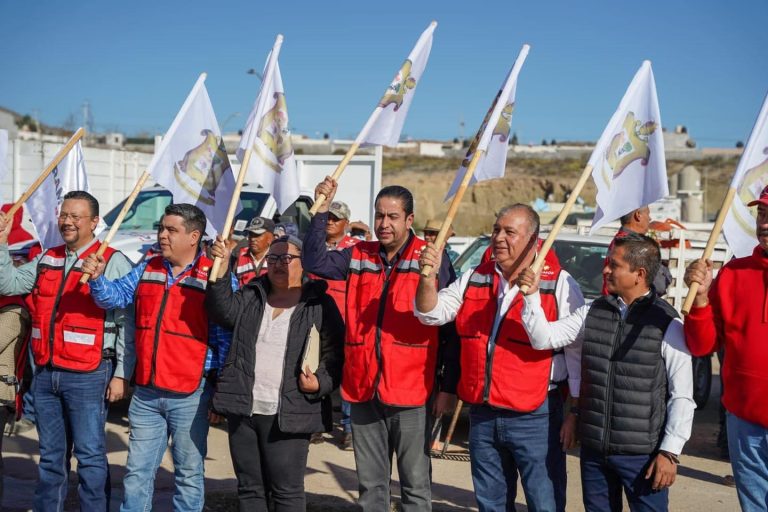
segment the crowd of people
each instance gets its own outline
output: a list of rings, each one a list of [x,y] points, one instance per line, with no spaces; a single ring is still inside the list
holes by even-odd
[[[768,511],[768,409],[762,401],[768,390],[768,186],[751,206],[757,207],[756,247],[752,257],[731,260],[713,280],[711,261],[694,261],[684,279],[699,286],[694,307],[685,320],[660,296],[667,284],[658,244],[647,235],[647,207],[628,213],[602,267],[605,294],[587,306],[575,279],[550,255],[539,274],[530,270],[540,246],[538,213],[525,204],[502,207],[493,223],[490,252],[480,265],[456,278],[447,249],[433,245],[440,224],[429,220],[422,240],[414,231],[414,202],[411,192],[401,186],[386,186],[376,195],[374,228],[352,222],[348,205],[335,198],[337,184],[327,177],[315,190],[327,198],[302,237],[261,216],[250,220],[242,243],[220,237],[205,243],[206,216],[192,204],[169,204],[159,221],[157,247],[135,267],[116,249],[98,254],[99,201],[85,191],[67,193],[57,221],[64,245],[46,249],[26,263],[14,262],[7,251],[12,220],[0,212],[0,357],[10,345],[14,364],[25,359],[21,341],[27,338],[35,366],[29,389],[39,441],[39,476],[34,499],[35,511],[63,511],[71,456],[77,460],[80,510],[109,510],[111,484],[106,454],[105,425],[109,404],[131,395],[128,417],[130,429],[121,511],[151,510],[156,471],[169,444],[174,468],[173,510],[202,511],[205,502],[204,469],[209,425],[226,421],[240,510],[302,511],[306,508],[304,479],[310,442],[333,428],[331,394],[340,387],[342,447],[353,450],[362,510],[389,512],[393,454],[396,458],[403,512],[432,510],[430,436],[434,420],[457,409],[457,398],[469,406],[471,474],[478,508],[482,511],[514,510],[519,475],[529,511],[566,511],[566,451],[580,443],[580,479],[586,511],[621,510],[624,498],[633,510],[665,510],[694,417],[691,356],[725,351],[722,372],[730,454],[739,501],[744,511]],[[16,393],[0,393],[0,421],[22,412]],[[5,363],[3,381],[17,388],[22,377]],[[211,277],[214,258],[230,262]]]

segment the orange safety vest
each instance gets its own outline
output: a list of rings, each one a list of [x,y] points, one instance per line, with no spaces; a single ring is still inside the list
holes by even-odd
[[[101,244],[97,241],[81,254],[65,276],[66,247],[62,245],[46,250],[38,262],[36,280],[32,292],[32,324],[30,340],[35,363],[40,366],[51,365],[56,368],[80,372],[94,371],[101,363],[105,328],[106,311],[98,306],[91,297],[89,285],[78,283],[82,275],[81,267],[85,258],[97,251]],[[116,251],[108,247],[103,257],[108,261]]]
[[[363,241],[353,246],[347,284],[345,358],[341,392],[344,399],[350,402],[365,402],[376,396],[385,404],[399,406],[420,406],[425,404],[431,394],[435,380],[438,345],[438,327],[422,325],[414,315],[414,301],[419,278],[418,259],[426,242],[412,235],[401,256],[387,279],[380,253],[380,243]]]
[[[498,307],[499,276],[495,269],[495,262],[489,261],[478,266],[471,275],[456,317],[456,328],[461,341],[460,367],[462,371],[456,393],[463,401],[472,404],[486,403],[495,407],[522,412],[531,412],[542,404],[547,395],[550,379],[553,350],[534,350],[521,321],[523,296],[519,294],[514,298],[498,329],[493,349],[488,353],[489,341]],[[542,307],[549,322],[558,319],[558,310],[555,289],[561,268],[545,264],[539,285]]]
[[[163,257],[159,255],[150,259],[140,278],[136,291],[136,362],[135,379],[137,384],[180,393],[192,393],[199,387],[203,374],[208,344],[209,326],[204,300],[211,260],[202,254],[193,266],[178,277],[172,286],[166,287],[168,276]]]
[[[242,287],[253,279],[266,274],[267,272],[267,266],[266,257],[262,259],[258,266],[254,266],[253,258],[250,256],[248,247],[244,247],[240,249],[235,265],[234,272],[240,287]]]

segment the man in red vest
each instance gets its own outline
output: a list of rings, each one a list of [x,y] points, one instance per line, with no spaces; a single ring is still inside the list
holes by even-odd
[[[31,346],[37,369],[32,385],[40,446],[39,481],[35,492],[34,509],[38,511],[63,510],[68,473],[67,446],[70,439],[73,443],[73,452],[78,462],[80,506],[85,510],[107,510],[109,498],[108,471],[105,436],[106,402],[122,399],[126,381],[132,373],[132,338],[125,336],[123,328],[125,309],[105,311],[97,306],[86,285],[79,285],[84,260],[101,246],[93,232],[99,221],[99,203],[93,196],[83,190],[66,193],[60,208],[58,227],[64,244],[47,250],[27,264],[14,269],[5,244],[10,221],[4,214],[0,214],[0,295],[31,294],[32,313]],[[104,256],[106,272],[113,279],[130,271],[131,263],[120,253],[108,248]]]
[[[341,394],[351,405],[353,440],[360,495],[359,503],[365,511],[389,511],[390,504],[391,456],[396,453],[401,487],[401,508],[404,512],[431,511],[430,463],[428,442],[430,422],[426,405],[430,400],[438,372],[439,344],[438,328],[423,325],[413,316],[413,302],[418,281],[418,260],[425,243],[413,234],[413,197],[407,189],[397,186],[384,187],[376,197],[374,231],[379,241],[360,243],[339,251],[328,251],[325,245],[328,210],[336,191],[336,182],[328,177],[315,189],[316,196],[322,193],[328,198],[313,219],[305,237],[302,259],[305,269],[327,279],[347,280],[345,356]],[[446,362],[441,390],[435,401],[434,413],[452,411],[455,404],[455,365]],[[440,268],[437,286],[445,286],[454,279],[453,270],[447,261]]]
[[[238,281],[239,286],[242,287],[254,278],[267,273],[267,264],[265,257],[274,238],[275,224],[273,220],[262,217],[254,217],[245,229],[247,233],[247,246],[242,248],[237,252],[233,252],[231,267]]]
[[[686,344],[693,356],[706,356],[718,350],[724,350],[722,373],[723,388],[722,403],[727,412],[727,437],[730,457],[741,509],[747,511],[765,511],[768,507],[768,407],[765,400],[768,393],[768,185],[757,199],[749,203],[749,207],[757,207],[756,226],[756,245],[751,255],[731,260],[719,272],[716,279],[712,281],[712,262],[697,260],[690,264],[684,277],[687,285],[695,282],[700,284],[694,304],[684,323]]]
[[[564,449],[572,444],[575,416],[563,420],[563,401],[558,385],[567,381],[573,398],[578,396],[580,348],[572,346],[557,350],[539,350],[533,347],[523,327],[521,316],[523,298],[515,282],[521,271],[531,265],[536,255],[539,226],[539,215],[527,205],[515,204],[501,210],[494,224],[491,240],[493,259],[481,264],[448,287],[438,292],[432,275],[420,278],[416,298],[416,316],[426,325],[441,325],[454,320],[461,341],[459,397],[470,405],[470,442],[471,468],[478,507],[482,511],[509,510],[515,507],[517,471],[520,472],[528,506],[532,510],[565,510],[566,477]],[[566,272],[548,260],[542,271],[542,305],[550,321],[567,316],[584,303],[578,283]],[[430,243],[422,252],[418,265],[438,268],[443,258]]]
[[[135,388],[128,415],[131,429],[128,449],[127,472],[123,481],[125,491],[121,511],[144,511],[152,508],[153,482],[170,437],[176,485],[173,500],[174,510],[202,510],[204,503],[204,461],[207,447],[208,413],[220,348],[225,354],[232,335],[210,323],[203,304],[211,261],[201,251],[201,241],[206,225],[205,215],[198,207],[188,204],[172,204],[167,207],[161,220],[158,238],[161,253],[142,262],[121,279],[109,280],[102,275],[103,259],[93,255],[82,267],[93,275],[89,285],[96,304],[107,309],[135,304],[136,349]]]

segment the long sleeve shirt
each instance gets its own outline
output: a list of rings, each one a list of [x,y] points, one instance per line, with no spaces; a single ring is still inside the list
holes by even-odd
[[[685,343],[682,321],[678,317],[670,323],[662,339],[661,353],[666,369],[668,386],[667,417],[664,434],[660,449],[679,455],[690,436],[695,408],[693,397],[692,367],[690,354]],[[540,348],[549,348],[571,344],[583,344],[584,326],[590,306],[586,305],[579,308],[572,314],[555,322],[548,322],[540,305],[540,295],[536,292],[525,298],[522,315],[523,324],[531,340]],[[619,297],[618,301],[621,315],[625,318],[629,307]]]
[[[457,313],[463,302],[464,294],[473,271],[463,273],[460,279],[438,292],[437,305],[430,311],[420,311],[414,306],[415,315],[425,325],[441,325],[455,320]],[[581,344],[563,344],[562,347],[548,347],[556,349],[563,348],[562,352],[554,353],[551,372],[551,388],[558,382],[568,380],[571,396],[578,397],[580,383]],[[559,317],[564,318],[584,304],[584,298],[578,285],[569,273],[562,269],[557,281],[555,293],[558,304]],[[491,332],[490,340],[494,339],[501,322],[519,291],[517,284],[511,284],[505,279],[497,265],[496,269],[500,284],[497,299],[497,310]],[[489,342],[489,354],[494,348],[494,344]]]
[[[107,330],[104,335],[103,349],[115,349],[116,359],[114,376],[127,379],[132,375],[134,355],[134,331],[133,308],[125,306],[108,310],[105,316],[105,326]],[[18,267],[14,267],[9,253],[7,244],[0,244],[0,295],[23,295],[31,292],[36,282],[38,270],[38,263],[45,251],[31,261]],[[110,258],[105,269],[105,276],[111,279],[116,279],[128,273],[133,266],[124,254],[117,252]],[[95,239],[77,251],[65,250],[65,276],[67,276],[72,267],[81,255],[93,245],[98,240]]]
[[[134,302],[135,292],[142,274],[148,263],[148,259],[140,263],[128,273],[121,278],[110,280],[105,275],[101,275],[96,279],[89,281],[90,290],[96,304],[105,309],[126,307]],[[205,371],[221,367],[220,354],[226,354],[232,338],[232,333],[220,327],[213,322],[209,322],[209,337],[205,363]],[[178,278],[194,266],[201,253],[198,253],[197,258],[174,277],[171,264],[165,259],[162,259],[168,274],[166,289],[174,285]],[[237,283],[234,276],[230,274],[233,289],[237,289]],[[131,363],[135,365],[135,352],[131,354],[132,358]]]

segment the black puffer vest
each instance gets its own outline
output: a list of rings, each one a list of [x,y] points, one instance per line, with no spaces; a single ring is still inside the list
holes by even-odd
[[[660,443],[666,418],[667,382],[666,370],[661,354],[662,340],[669,324],[678,316],[675,310],[653,292],[634,301],[629,307],[626,318],[622,320],[617,299],[613,296],[603,296],[593,303],[586,318],[582,354],[582,375],[580,399],[580,434],[582,445],[606,454],[649,454],[654,452]]]

